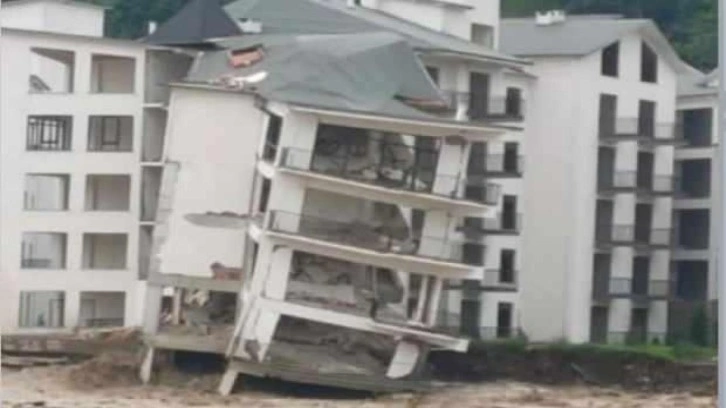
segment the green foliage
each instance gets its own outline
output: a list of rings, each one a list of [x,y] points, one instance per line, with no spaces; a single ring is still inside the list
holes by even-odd
[[[672,347],[673,356],[678,360],[683,361],[691,361],[708,360],[714,358],[717,353],[715,349],[704,347],[682,342],[683,343],[678,343]]]
[[[690,331],[690,340],[693,345],[704,347],[708,345],[708,316],[705,307],[701,306],[695,311],[691,320]]]

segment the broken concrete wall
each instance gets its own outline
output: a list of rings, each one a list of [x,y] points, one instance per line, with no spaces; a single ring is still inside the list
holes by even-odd
[[[262,131],[263,115],[254,105],[253,97],[235,93],[174,87],[169,116],[166,159],[178,165],[178,172],[175,180],[164,179],[169,183],[162,186],[161,195],[169,198],[170,212],[166,227],[168,236],[159,252],[161,272],[206,276],[211,274],[210,265],[216,262],[229,266],[241,266],[245,230],[211,228],[193,224],[185,217],[190,214],[213,212],[231,212],[239,214],[248,214],[255,168],[255,156]]]

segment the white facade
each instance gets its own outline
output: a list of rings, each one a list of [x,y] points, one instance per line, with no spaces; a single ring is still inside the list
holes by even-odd
[[[142,148],[163,137],[163,128],[148,128],[149,117],[164,111],[155,105],[145,109],[145,98],[151,93],[146,84],[147,76],[153,82],[167,79],[156,70],[147,69],[147,49],[142,43],[102,39],[103,9],[83,4],[53,1],[19,1],[3,7],[2,62],[0,74],[3,87],[0,153],[1,223],[0,275],[3,305],[0,324],[5,330],[129,325],[140,325],[144,284],[140,280],[140,240],[143,190],[147,197],[157,193],[148,191],[148,181],[142,181]],[[154,62],[167,51],[148,51]]]
[[[658,47],[636,30],[619,38],[618,77],[604,76],[601,72],[602,48],[583,56],[535,56],[532,71],[537,78],[531,92],[530,117],[526,134],[527,176],[525,180],[525,202],[524,267],[520,295],[523,331],[533,340],[544,341],[566,340],[576,342],[595,340],[621,341],[635,329],[632,313],[639,313],[638,331],[649,338],[663,341],[667,324],[667,299],[648,297],[646,304],[636,304],[633,295],[636,269],[632,265],[636,256],[643,256],[647,261],[649,271],[645,291],[649,293],[655,283],[669,280],[672,186],[674,147],[669,141],[644,142],[638,138],[639,101],[655,102],[654,123],[656,137],[672,138],[675,119],[676,68],[658,53],[656,84],[641,81],[641,45],[645,43],[658,52]],[[600,138],[599,111],[602,94],[615,96],[617,109],[613,113],[614,138]],[[652,165],[644,191],[638,186],[639,154],[652,157]],[[608,277],[595,283],[594,263],[601,256]],[[635,242],[639,224],[650,230],[648,242],[642,245]],[[651,214],[636,220],[637,204],[649,206]],[[597,219],[598,200],[611,211]],[[652,245],[656,235],[665,235],[663,245]],[[596,232],[596,225],[604,221],[606,231]],[[607,294],[604,299],[595,299],[598,289]],[[591,316],[600,312],[600,320],[591,323]],[[612,159],[609,166],[603,162],[603,155]],[[612,182],[607,186],[598,186],[604,179]],[[624,185],[611,185],[625,178]],[[616,236],[622,233],[629,237],[622,240]]]

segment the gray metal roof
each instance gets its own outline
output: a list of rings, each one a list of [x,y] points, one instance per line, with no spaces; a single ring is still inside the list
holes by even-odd
[[[584,56],[599,50],[619,40],[627,34],[638,32],[655,48],[656,52],[672,65],[677,72],[684,73],[689,71],[687,65],[682,61],[666,38],[653,21],[645,19],[627,19],[611,15],[577,15],[566,17],[566,21],[547,25],[538,25],[534,18],[523,18],[503,19],[500,28],[500,48],[503,52],[522,57],[569,56]]]
[[[148,43],[159,45],[190,45],[203,44],[212,38],[239,35],[241,31],[238,26],[223,10],[218,0],[193,0],[188,3],[178,12],[165,22],[154,32],[143,40]]]
[[[203,52],[185,80],[195,83],[219,83],[223,77],[244,77],[263,72],[267,72],[267,77],[253,86],[255,92],[268,99],[295,104],[413,118],[441,118],[403,103],[401,99],[413,99],[435,101],[441,104],[445,103],[409,44],[398,35],[388,32],[372,32],[351,34],[275,35],[246,35],[217,42],[225,50]],[[258,62],[246,67],[234,68],[230,63],[228,50],[251,49],[262,46],[264,57]]]
[[[694,69],[690,72],[678,76],[678,97],[684,97],[703,96],[712,95],[714,96],[718,94],[718,88],[707,84],[717,79],[718,72],[714,71],[708,74],[706,74]]]
[[[224,8],[235,19],[251,19],[263,22],[263,34],[309,34],[316,33],[339,34],[369,32],[387,30],[400,34],[416,49],[428,51],[444,51],[465,54],[473,57],[521,63],[522,60],[500,53],[495,50],[398,18],[389,14],[359,6],[347,7],[344,0],[237,0]]]
[[[619,40],[623,36],[629,32],[643,28],[649,20],[622,19],[610,17],[596,18],[580,18],[572,16],[568,16],[565,22],[544,26],[536,24],[534,18],[520,19],[504,19],[501,24],[500,39],[500,48],[505,51],[514,55],[529,56],[576,56],[589,54]]]

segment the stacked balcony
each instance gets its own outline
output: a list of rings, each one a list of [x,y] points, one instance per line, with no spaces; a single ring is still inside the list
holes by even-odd
[[[598,187],[598,193],[604,196],[608,196],[620,193],[628,193],[635,194],[641,197],[670,196],[676,191],[677,179],[671,175],[655,175],[651,176],[645,175],[636,171],[613,171],[611,175],[605,175],[599,180]]]
[[[651,148],[655,146],[666,145],[683,145],[685,142],[682,131],[683,127],[680,122],[652,122],[638,118],[616,118],[613,123],[601,123],[600,130],[600,142],[607,145],[625,141],[636,141],[642,148]]]
[[[596,235],[595,239],[597,247],[602,250],[607,250],[617,246],[623,246],[632,247],[637,250],[662,249],[667,249],[672,247],[674,242],[674,234],[672,229],[668,228],[642,228],[632,225],[620,225],[609,223],[604,223],[596,225]]]
[[[487,121],[520,122],[524,121],[525,101],[518,93],[510,93],[505,96],[492,97],[487,95],[477,95],[476,93],[455,91],[451,90],[442,90],[442,93],[446,100],[449,110],[453,112],[456,119],[463,121]]]

